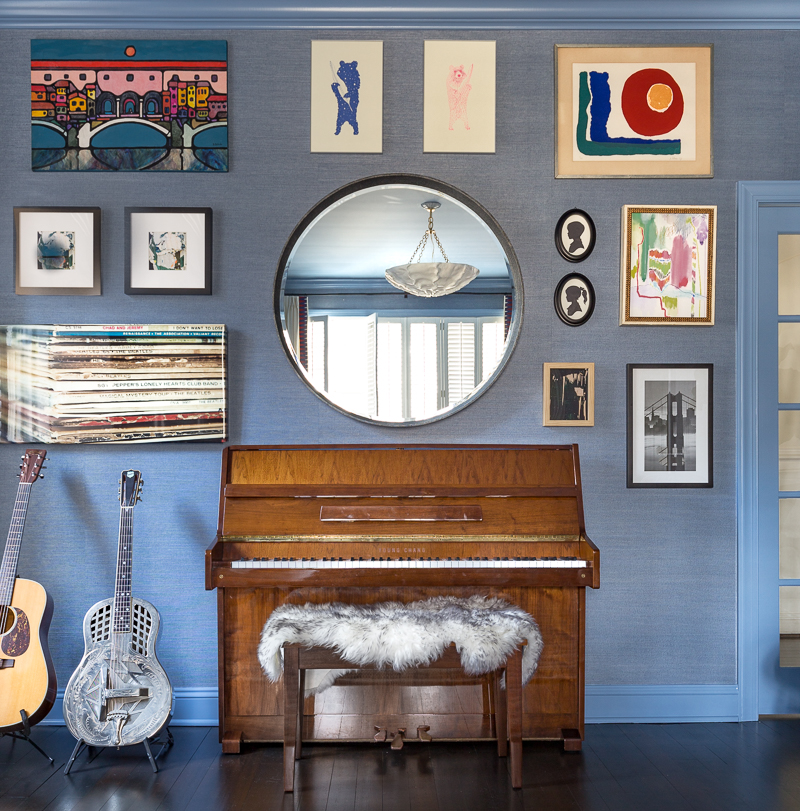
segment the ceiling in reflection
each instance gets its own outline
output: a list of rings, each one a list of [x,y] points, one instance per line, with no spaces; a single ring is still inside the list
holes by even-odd
[[[420,205],[427,200],[438,200],[442,205],[434,214],[434,227],[450,261],[473,264],[481,271],[474,292],[490,283],[499,289],[510,280],[505,254],[494,234],[470,211],[454,200],[431,190],[403,187],[373,188],[344,199],[340,205],[327,211],[315,221],[295,247],[288,268],[286,293],[311,292],[300,288],[319,278],[323,267],[325,279],[350,280],[366,289],[372,286],[386,285],[387,290],[392,289],[385,280],[384,273],[387,268],[407,262],[427,227],[427,211]],[[430,251],[426,248],[424,261],[429,261]],[[436,260],[441,259],[437,249]]]

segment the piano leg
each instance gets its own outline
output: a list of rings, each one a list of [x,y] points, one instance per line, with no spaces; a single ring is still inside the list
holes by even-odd
[[[494,713],[494,725],[496,729],[497,747],[499,757],[506,757],[508,753],[508,714],[507,695],[506,690],[501,689],[501,677],[502,671],[499,670],[492,674],[494,699],[493,707]]]
[[[510,742],[511,776],[512,788],[522,788],[522,652],[518,648],[507,660],[506,675],[506,696],[508,704],[508,731]]]
[[[579,730],[575,729],[562,729],[561,733],[564,743],[564,751],[581,751],[582,747],[582,742]]]
[[[243,735],[242,731],[238,730],[234,730],[232,731],[227,731],[223,734],[221,742],[223,754],[240,754]]]
[[[284,649],[284,670],[283,674],[284,700],[284,792],[293,792],[296,753],[298,720],[299,678],[299,646],[287,645]]]
[[[298,682],[298,704],[297,721],[296,744],[295,759],[298,760],[302,757],[302,734],[304,710],[305,698],[305,670],[300,668]]]

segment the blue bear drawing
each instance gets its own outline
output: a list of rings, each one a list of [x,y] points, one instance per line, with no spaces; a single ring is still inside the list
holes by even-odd
[[[338,109],[335,136],[340,134],[343,124],[348,123],[352,126],[354,136],[359,134],[357,118],[357,110],[359,102],[360,75],[357,69],[358,61],[348,63],[341,61],[337,74],[347,88],[347,92],[342,97],[339,87],[339,82],[335,81],[330,85],[337,99]]]

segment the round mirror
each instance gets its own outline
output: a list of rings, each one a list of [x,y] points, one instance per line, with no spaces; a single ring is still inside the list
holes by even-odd
[[[286,353],[305,382],[327,403],[355,419],[392,426],[418,425],[446,417],[475,400],[492,384],[511,355],[522,320],[522,280],[516,256],[500,226],[480,204],[447,183],[412,175],[370,177],[348,185],[327,196],[305,216],[289,238],[281,257],[275,288],[275,315]]]

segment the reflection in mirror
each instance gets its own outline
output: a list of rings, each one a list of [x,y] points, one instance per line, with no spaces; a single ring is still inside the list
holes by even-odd
[[[295,229],[282,255],[276,286],[276,315],[286,351],[302,378],[327,402],[356,419],[391,425],[421,424],[445,417],[477,398],[493,382],[511,353],[521,322],[521,277],[514,252],[496,221],[478,204],[448,184],[413,176],[390,176],[364,179],[334,193],[313,209]],[[438,274],[434,264],[446,274],[455,264],[478,270],[453,293],[429,292],[430,273]],[[400,266],[411,268],[406,277],[427,278],[419,292],[401,290],[388,282],[386,272]],[[432,202],[435,206],[435,234],[430,216]],[[426,235],[424,256],[417,250]]]

